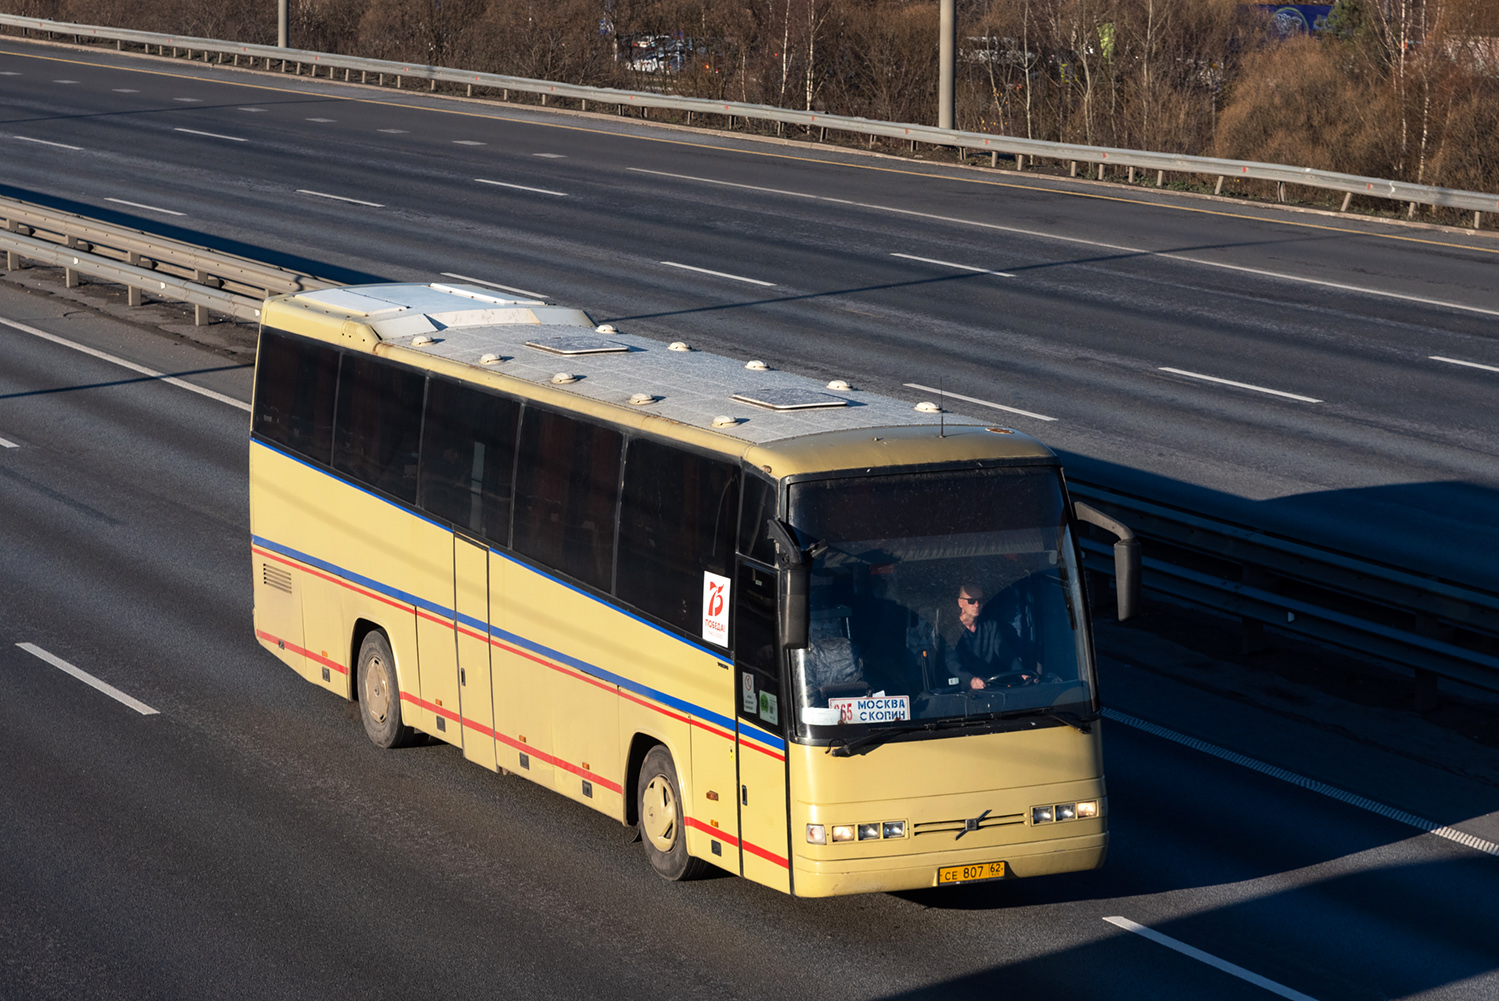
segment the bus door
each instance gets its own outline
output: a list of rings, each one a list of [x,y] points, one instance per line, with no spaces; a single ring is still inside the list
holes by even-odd
[[[494,734],[494,706],[492,693],[489,630],[489,551],[487,546],[476,544],[455,533],[454,551],[455,622],[460,711],[463,721],[463,747],[465,757],[492,770],[497,768]]]
[[[776,644],[776,577],[775,572],[742,558],[739,563],[735,600],[736,757],[738,762],[741,863],[743,876],[783,891],[790,892],[785,724],[788,708],[783,704]]]

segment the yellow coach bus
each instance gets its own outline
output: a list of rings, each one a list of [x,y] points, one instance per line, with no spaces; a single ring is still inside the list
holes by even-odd
[[[1090,513],[1069,503],[1056,456],[1030,437],[858,390],[596,326],[584,312],[457,285],[386,284],[273,297],[264,304],[254,394],[249,472],[256,636],[307,680],[357,702],[369,737],[384,748],[431,738],[458,746],[467,759],[544,785],[638,829],[649,863],[667,879],[687,879],[715,866],[798,896],[884,891],[1094,868],[1102,863],[1108,839],[1094,660],[1074,522]]]

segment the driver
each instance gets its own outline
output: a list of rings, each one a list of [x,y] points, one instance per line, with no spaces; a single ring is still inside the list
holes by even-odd
[[[957,677],[959,686],[979,690],[986,688],[985,678],[1012,672],[1016,663],[1014,654],[1018,647],[1018,637],[1012,628],[990,616],[984,618],[985,597],[982,587],[972,582],[960,586],[958,598],[960,631],[949,655],[949,671]],[[1038,680],[1034,674],[1027,672],[1019,674],[1018,681],[1023,684]]]

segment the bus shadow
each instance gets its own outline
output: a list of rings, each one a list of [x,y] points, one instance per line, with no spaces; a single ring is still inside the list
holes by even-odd
[[[935,984],[886,996],[890,1000],[1051,996],[1061,984],[1084,990],[1091,999],[1268,997],[1261,988],[1121,928],[1104,925],[1104,918],[1116,915],[1319,1001],[1345,998],[1422,996],[1460,982],[1473,988],[1466,996],[1492,996],[1499,983],[1474,983],[1499,974],[1499,870],[1491,859],[1475,855],[1371,867],[1321,878],[1311,874],[1295,886],[1256,896],[1254,886],[1225,887],[1224,894],[1251,894],[1247,899],[1170,920],[1151,920],[1153,901],[1110,900],[1077,917],[1076,934],[1095,935],[1102,928],[1108,937],[1013,962],[1004,962]]]

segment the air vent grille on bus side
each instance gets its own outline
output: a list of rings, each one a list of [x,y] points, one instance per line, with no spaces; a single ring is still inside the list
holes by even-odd
[[[288,593],[292,593],[292,577],[289,571],[271,564],[262,562],[262,581],[264,585]]]

